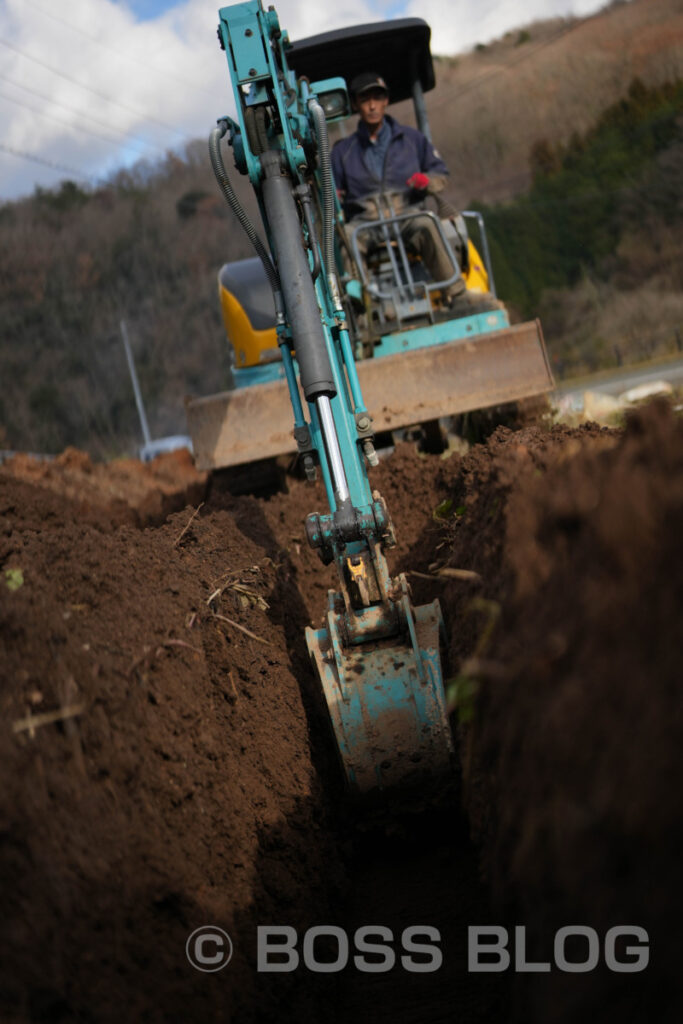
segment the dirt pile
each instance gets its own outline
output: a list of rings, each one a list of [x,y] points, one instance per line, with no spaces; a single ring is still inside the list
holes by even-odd
[[[74,515],[74,500],[3,473],[0,479],[0,644],[2,648],[2,728],[0,748],[4,785],[0,823],[0,872],[4,885],[2,1019],[22,1021],[122,1020],[150,1021],[264,1019],[276,1011],[265,985],[255,991],[253,921],[279,921],[286,906],[288,922],[304,926],[326,917],[328,894],[335,889],[339,861],[325,828],[319,781],[312,767],[306,710],[284,622],[286,607],[293,632],[303,639],[303,616],[288,585],[289,570],[239,529],[239,517],[219,508],[191,519],[190,507],[157,529],[113,528],[100,513],[98,527]],[[235,940],[230,976],[197,975],[184,958],[185,941],[194,927],[208,923],[222,925]],[[291,998],[292,1019],[305,1019],[313,989]],[[240,512],[258,521],[258,504],[242,498]],[[302,922],[302,906],[315,916]]]
[[[72,506],[74,514],[80,521],[98,524],[146,526],[160,524],[173,512],[202,500],[206,492],[207,474],[198,472],[187,448],[165,453],[145,465],[136,459],[122,458],[109,463],[94,463],[86,453],[74,448],[68,448],[53,460],[43,460],[19,453],[6,462],[0,473],[34,484],[57,495]]]
[[[20,461],[0,471],[0,763],[4,785],[0,811],[0,871],[4,882],[2,1018],[20,1024],[62,1021],[340,1021],[511,1021],[510,975],[467,975],[467,925],[503,920],[528,926],[529,955],[548,960],[547,939],[559,925],[638,924],[651,932],[652,960],[646,975],[534,975],[531,992],[516,997],[525,1020],[674,1020],[652,1008],[675,1005],[674,923],[680,903],[681,801],[673,783],[682,773],[683,728],[676,686],[680,672],[682,427],[664,406],[638,413],[624,433],[596,428],[499,430],[488,444],[443,461],[402,445],[370,475],[394,515],[400,545],[389,555],[392,567],[410,572],[416,602],[440,596],[447,623],[465,803],[500,910],[487,908],[458,809],[376,842],[351,830],[305,647],[304,626],[319,621],[333,575],[304,544],[304,514],[324,510],[323,488],[296,481],[270,500],[232,496],[175,466],[162,486],[117,490],[118,466],[90,468],[71,453],[40,471]],[[431,977],[392,973],[369,980],[353,975],[257,975],[254,932],[258,924],[336,924],[435,924],[443,931],[444,967]],[[192,929],[209,923],[224,927],[235,943],[231,966],[218,974],[199,974],[187,963],[184,946]],[[439,575],[439,569],[469,570],[475,577]],[[191,504],[168,515],[165,500]]]
[[[678,923],[683,906],[679,867],[683,856],[682,801],[677,781],[683,774],[683,717],[680,698],[681,614],[683,607],[683,423],[662,403],[632,416],[624,433],[602,430],[498,431],[485,448],[474,449],[458,469],[450,487],[454,510],[445,565],[477,571],[479,582],[448,582],[442,599],[451,627],[452,654],[460,654],[462,672],[455,690],[461,717],[475,721],[461,730],[466,805],[496,891],[512,922],[526,925],[531,958],[552,961],[556,929],[578,923],[595,928],[601,939],[615,925],[640,925],[650,934],[651,962],[644,974],[617,974],[602,970],[580,975],[554,971],[529,983],[534,1019],[572,1022],[582,1019],[675,1021],[681,1006]],[[572,956],[586,960],[585,943]]]

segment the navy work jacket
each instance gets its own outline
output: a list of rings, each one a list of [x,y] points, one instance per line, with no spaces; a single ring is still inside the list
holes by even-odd
[[[448,175],[447,167],[432,145],[421,132],[411,127],[402,125],[389,115],[384,115],[392,133],[385,159],[383,176],[380,180],[365,164],[364,153],[371,144],[368,128],[361,119],[354,134],[338,141],[332,149],[331,160],[336,187],[345,194],[344,209],[348,219],[363,210],[363,204],[354,202],[386,189],[406,190],[406,181],[417,171],[430,175]]]

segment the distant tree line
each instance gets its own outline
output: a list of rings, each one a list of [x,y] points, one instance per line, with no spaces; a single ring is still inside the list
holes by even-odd
[[[54,190],[38,189],[32,198],[0,206],[0,376],[5,386],[0,395],[0,426],[5,431],[1,446],[51,452],[73,443],[103,457],[133,450],[141,436],[118,326],[123,317],[127,322],[153,434],[185,432],[183,395],[224,389],[230,382],[229,356],[219,313],[216,278],[221,263],[249,255],[249,243],[219,195],[202,144],[191,145],[183,160],[171,155],[159,165],[143,164],[114,176],[105,186],[90,191],[68,180]]]

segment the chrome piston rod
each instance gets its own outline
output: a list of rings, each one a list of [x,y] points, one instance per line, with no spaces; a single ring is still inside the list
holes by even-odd
[[[320,421],[321,431],[327,456],[335,498],[338,507],[350,498],[350,494],[336,431],[329,397],[321,395],[314,400]]]

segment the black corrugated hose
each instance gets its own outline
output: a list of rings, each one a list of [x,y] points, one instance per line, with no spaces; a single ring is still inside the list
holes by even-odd
[[[331,170],[329,141],[325,116],[322,106],[315,97],[308,100],[308,105],[313,117],[318,145],[318,149],[323,195],[323,256],[326,274],[334,274],[335,270],[334,245],[334,196]]]
[[[228,124],[222,119],[211,132],[209,138],[209,149],[211,162],[217,182],[229,206],[239,221],[261,260],[273,292],[277,319],[284,315],[284,307],[279,278],[270,256],[264,244],[243,208],[233,188],[226,171],[220,150],[220,141],[227,132]]]

